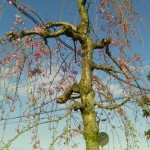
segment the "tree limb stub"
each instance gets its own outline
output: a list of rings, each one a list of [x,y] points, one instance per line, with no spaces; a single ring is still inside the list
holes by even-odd
[[[73,110],[76,111],[82,108],[82,107],[81,103],[76,101],[77,102],[73,102],[75,103],[68,109],[71,111]]]
[[[79,93],[79,85],[75,83],[76,84],[74,84],[64,91],[64,93],[59,97],[58,98],[56,101],[57,103],[61,104],[65,103],[68,99],[70,99],[73,92],[75,93]]]
[[[129,97],[121,103],[119,104],[115,104],[108,106],[103,105],[98,102],[95,101],[95,105],[96,105],[100,108],[105,109],[112,110],[120,107],[129,101],[131,97]]]
[[[99,42],[96,42],[94,45],[94,49],[98,49],[98,48],[102,49],[103,48],[111,43],[111,38],[109,37],[107,37],[103,39]]]

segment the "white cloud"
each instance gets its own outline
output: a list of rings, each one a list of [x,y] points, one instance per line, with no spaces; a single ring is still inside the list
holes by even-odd
[[[122,88],[118,85],[120,84],[110,84],[109,87],[111,92],[113,93],[114,97],[116,97],[120,95],[120,93],[121,95],[123,91]]]

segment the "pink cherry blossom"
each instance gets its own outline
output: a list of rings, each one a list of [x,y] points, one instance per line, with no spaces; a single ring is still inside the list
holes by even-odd
[[[104,7],[100,7],[100,11],[103,12],[105,11]]]
[[[10,112],[13,112],[15,110],[15,106],[11,106],[10,108]]]
[[[100,0],[101,4],[105,4],[107,0]]]
[[[1,75],[0,73],[0,77],[5,78],[7,77],[7,75],[3,73]]]
[[[141,56],[137,56],[133,59],[136,61],[140,61],[141,60]]]
[[[9,4],[12,5],[12,0],[9,0]]]
[[[39,32],[39,34],[43,32],[44,30],[45,29],[41,28],[34,27],[34,29],[38,34]]]
[[[43,54],[43,52],[42,52],[40,50],[36,51],[36,53],[34,55],[35,60],[38,60]]]
[[[37,47],[41,45],[37,42],[35,42],[30,45]]]

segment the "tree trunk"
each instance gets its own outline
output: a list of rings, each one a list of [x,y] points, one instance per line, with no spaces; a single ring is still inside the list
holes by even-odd
[[[80,84],[80,90],[82,107],[81,111],[83,122],[84,129],[83,130],[83,135],[85,139],[86,143],[86,150],[99,150],[99,146],[98,141],[99,135],[98,137],[99,129],[98,124],[96,120],[96,114],[94,106],[94,98],[95,94],[92,85],[92,71],[93,73],[92,67],[92,63],[93,59],[92,55],[94,47],[93,41],[88,37],[81,42],[81,43],[83,55],[82,64],[82,72]]]
[[[98,133],[99,133],[98,124],[97,125],[95,110],[93,109],[92,111],[92,109],[88,111],[84,110],[82,110],[82,116],[84,128],[83,134],[86,142],[86,150],[99,150],[99,146],[98,141],[99,138]],[[89,98],[86,98],[87,101],[89,101]],[[89,108],[90,107],[85,108],[88,110]]]

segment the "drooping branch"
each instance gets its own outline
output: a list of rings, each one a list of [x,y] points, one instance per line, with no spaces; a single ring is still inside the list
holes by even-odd
[[[108,106],[104,106],[106,105],[100,104],[100,103],[95,101],[95,105],[96,105],[100,108],[111,110],[115,109],[120,107],[129,101],[131,97],[129,97],[121,103],[119,104],[115,104]]]
[[[112,53],[106,53],[111,59],[118,67],[124,74],[127,79],[129,78],[126,74],[126,72],[125,74],[122,68],[122,67],[111,54]],[[132,78],[137,85],[137,86],[142,94],[141,88],[135,77],[132,73],[127,66],[128,65],[124,65],[124,68],[129,72],[132,77]]]
[[[37,126],[39,126],[43,124],[46,124],[52,122],[57,122],[64,119],[66,116],[66,115],[62,117],[57,118],[59,119],[53,119],[55,120],[48,118],[48,120],[41,122],[36,123],[38,122],[34,123],[32,124],[34,125],[30,125],[26,127],[23,127],[22,130],[19,131],[19,134],[17,134],[10,140],[2,147],[0,148],[3,149],[8,149],[13,142],[22,134],[32,129]],[[72,112],[70,111],[67,115]]]
[[[76,84],[71,85],[68,89],[66,89],[62,95],[58,97],[58,100],[57,98],[56,102],[61,104],[64,103],[69,99],[70,99],[73,92],[75,93],[79,93],[79,85],[75,83]]]

